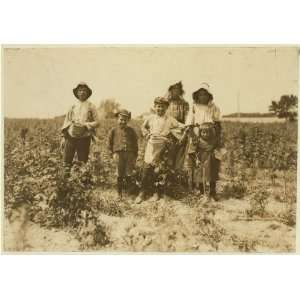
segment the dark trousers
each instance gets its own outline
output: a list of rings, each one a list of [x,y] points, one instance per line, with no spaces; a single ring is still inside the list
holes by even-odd
[[[86,163],[88,160],[89,153],[91,140],[91,137],[77,138],[73,138],[69,136],[69,137],[66,138],[64,152],[64,163],[67,165],[71,165],[73,161],[75,153],[77,153],[77,156],[78,160]]]
[[[132,175],[135,168],[136,158],[136,153],[132,152],[122,151],[116,152],[117,154],[117,172],[118,176],[117,181],[118,193],[121,194],[124,189],[130,194],[133,193],[134,187],[134,180],[132,179]]]
[[[164,192],[164,187],[162,186],[155,186],[155,182],[157,179],[157,173],[156,175],[154,171],[155,167],[153,165],[149,164],[145,164],[143,170],[141,184],[141,189],[143,193],[147,194],[151,194],[156,193],[163,194]]]
[[[154,186],[154,178],[155,180],[154,171],[154,166],[153,166],[149,164],[145,164],[143,170],[142,175],[142,179],[141,184],[142,190],[152,190]]]
[[[135,168],[136,159],[137,155],[133,152],[121,151],[117,152],[116,152],[118,156],[117,157],[117,172],[119,177],[122,177],[131,176]]]

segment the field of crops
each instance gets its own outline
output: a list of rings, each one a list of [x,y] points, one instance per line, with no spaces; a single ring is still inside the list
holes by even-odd
[[[256,123],[223,122],[223,141],[228,153],[222,162],[221,177],[217,187],[221,201],[214,203],[204,203],[202,198],[196,195],[187,193],[185,182],[177,180],[172,187],[174,199],[155,201],[149,200],[137,205],[128,196],[118,202],[115,187],[115,167],[106,149],[106,139],[108,131],[114,124],[115,120],[104,120],[97,133],[98,140],[93,144],[90,159],[87,165],[74,164],[69,178],[64,176],[60,146],[60,133],[61,119],[39,120],[27,120],[5,119],[5,213],[4,246],[6,251],[184,251],[210,252],[214,251],[227,252],[291,252],[295,250],[296,194],[297,128],[296,123]],[[137,170],[142,166],[144,142],[140,137],[140,150]],[[24,145],[21,140],[20,132],[23,127],[29,127],[29,133]],[[139,131],[140,122],[133,120],[132,125]],[[185,178],[184,173],[179,176]]]

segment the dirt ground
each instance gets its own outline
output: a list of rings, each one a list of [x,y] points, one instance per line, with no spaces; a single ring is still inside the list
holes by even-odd
[[[4,249],[8,251],[41,252],[59,252],[88,251],[121,251],[130,252],[134,251],[143,252],[193,252],[197,253],[216,252],[249,252],[270,253],[291,252],[295,251],[295,228],[284,224],[275,215],[285,209],[286,204],[273,199],[269,200],[266,210],[273,217],[248,219],[246,212],[250,204],[249,199],[229,199],[214,203],[205,203],[205,199],[194,196],[178,201],[161,199],[157,201],[150,199],[137,205],[129,197],[116,204],[125,212],[121,217],[99,214],[99,220],[104,226],[110,242],[105,246],[90,246],[88,240],[79,241],[73,230],[63,230],[42,228],[38,225],[28,221],[24,223],[17,218],[13,221],[5,220]],[[116,201],[116,191],[98,189],[94,196],[107,199],[107,201]]]

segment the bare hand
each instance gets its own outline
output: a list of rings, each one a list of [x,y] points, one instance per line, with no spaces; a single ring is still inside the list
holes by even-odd
[[[118,155],[119,154],[115,153],[113,155],[113,161],[117,163],[118,159]]]
[[[65,147],[65,138],[62,138],[60,142],[60,151],[63,151]]]

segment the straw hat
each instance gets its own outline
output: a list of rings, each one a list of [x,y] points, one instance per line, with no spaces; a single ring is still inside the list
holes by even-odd
[[[197,91],[193,92],[192,97],[194,101],[197,101],[198,99],[199,92],[202,90],[204,90],[209,94],[210,98],[210,100],[213,100],[213,96],[211,90],[211,88],[209,84],[205,82],[203,82],[202,84],[201,82],[199,89]]]
[[[78,91],[80,88],[84,88],[86,89],[88,93],[87,92],[87,96],[86,100],[87,99],[92,95],[92,91],[88,85],[84,82],[80,82],[77,86],[77,87],[73,89],[73,92],[76,98],[79,99],[78,96]]]

